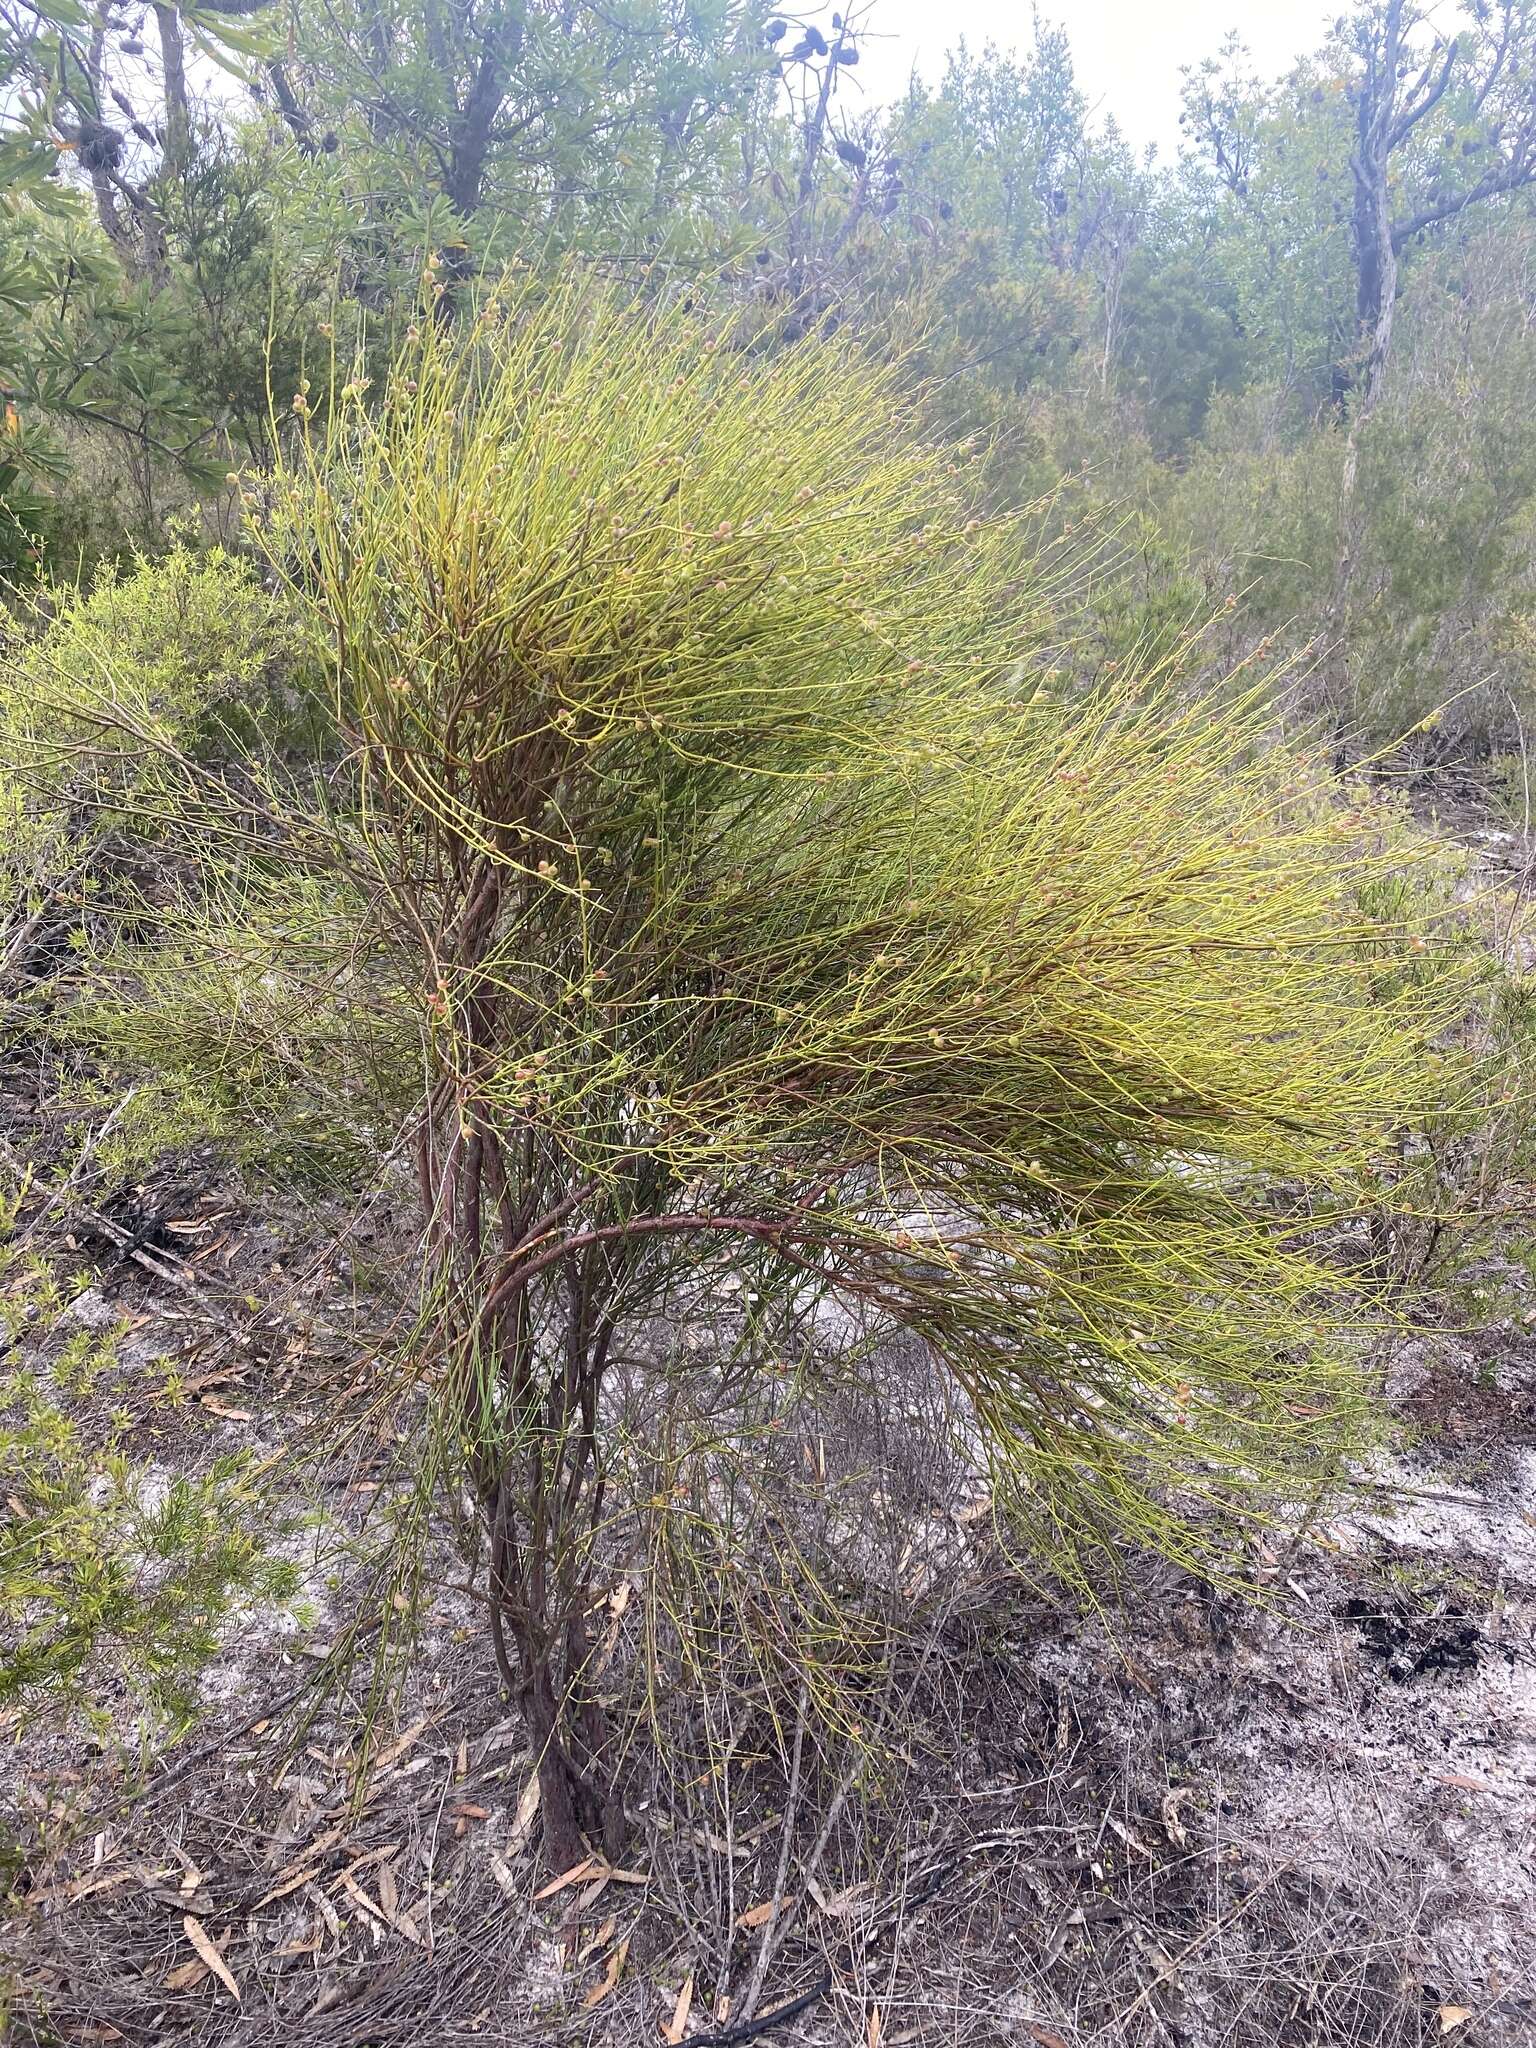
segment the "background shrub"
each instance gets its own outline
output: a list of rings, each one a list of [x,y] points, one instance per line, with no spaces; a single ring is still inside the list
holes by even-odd
[[[19,1247],[0,1244],[0,1488],[6,1511],[0,1526],[0,1710],[14,1730],[73,1706],[103,1745],[130,1749],[145,1739],[179,1733],[196,1715],[196,1678],[219,1645],[221,1627],[242,1602],[292,1591],[294,1568],[271,1551],[278,1525],[244,1454],[220,1456],[204,1471],[188,1474],[135,1457],[127,1445],[136,1420],[173,1383],[119,1357],[120,1329],[78,1309],[103,1304],[81,1276],[66,1283]],[[7,1194],[0,1225],[10,1235],[21,1190]]]

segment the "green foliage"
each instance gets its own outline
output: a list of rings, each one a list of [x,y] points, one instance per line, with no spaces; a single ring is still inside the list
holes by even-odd
[[[160,888],[153,848],[182,784],[162,773],[166,747],[182,750],[195,775],[209,774],[262,731],[278,746],[301,750],[312,716],[293,618],[263,588],[253,565],[216,549],[201,555],[179,540],[159,562],[140,558],[124,573],[105,569],[90,588],[37,597],[0,638],[0,876],[6,888],[0,919],[0,991],[6,999],[8,1028],[25,1031],[50,1012],[59,982],[73,989],[87,962],[109,958],[119,967],[157,928],[154,902]],[[83,1029],[95,1044],[105,1043],[114,1006],[88,1021],[65,1003],[54,1024],[66,1037]],[[166,1108],[170,1128],[190,1124]]]
[[[1257,389],[1214,405],[1203,442],[1178,476],[1147,481],[1143,497],[1170,548],[1179,546],[1217,582],[1239,593],[1251,630],[1324,649],[1337,634],[1338,565],[1349,533],[1352,568],[1351,625],[1336,657],[1343,682],[1336,709],[1363,732],[1394,741],[1427,719],[1452,741],[1485,744],[1491,735],[1513,735],[1531,709],[1536,448],[1524,396],[1535,367],[1523,306],[1530,253],[1527,237],[1508,228],[1421,274],[1399,313],[1395,372],[1375,410],[1352,434],[1346,421],[1312,421],[1283,392]],[[1352,437],[1358,463],[1347,509],[1344,477]]]
[[[197,760],[217,761],[262,728],[281,734],[303,727],[305,678],[296,664],[294,627],[263,590],[253,565],[218,549],[200,555],[179,540],[159,562],[140,558],[123,575],[107,567],[89,589],[38,597],[0,643],[0,730],[4,739],[0,786],[11,826],[4,858],[21,888],[33,888],[76,866],[124,812],[135,812],[136,830],[152,832],[157,799],[155,737],[185,747]]]
[[[1068,246],[1080,226],[1085,200],[1082,162],[1087,106],[1075,79],[1065,33],[1035,19],[1033,44],[1022,58],[988,43],[978,55],[961,40],[949,55],[939,87],[931,96],[915,83],[899,113],[895,139],[904,152],[914,204],[924,208],[959,205],[961,231],[995,231],[1015,273],[1046,263]]]
[[[857,37],[844,21],[848,65],[792,55],[757,5],[636,0],[616,11],[480,1],[461,14],[301,6],[280,43],[272,13],[157,15],[150,46],[118,25],[92,37],[65,1],[40,9],[0,3],[0,378],[9,411],[0,450],[0,578],[21,589],[151,545],[195,496],[228,534],[227,473],[273,466],[287,397],[306,376],[311,404],[324,405],[333,356],[377,379],[426,300],[451,321],[508,259],[545,266],[576,250],[654,297],[678,283],[756,327],[761,348],[851,325],[930,380],[926,427],[958,443],[985,437],[993,502],[1023,504],[1088,466],[1075,506],[1123,503],[1167,527],[1168,566],[1148,576],[1139,534],[1119,593],[1094,588],[1116,646],[1169,636],[1194,589],[1242,591],[1253,634],[1323,644],[1348,620],[1349,645],[1324,661],[1333,710],[1382,738],[1454,699],[1453,738],[1510,735],[1509,701],[1524,702],[1531,477],[1518,400],[1530,377],[1517,281],[1525,266],[1521,87],[1536,21],[1525,1],[1461,19],[1445,88],[1391,148],[1389,205],[1404,291],[1384,403],[1346,451],[1365,347],[1351,164],[1358,115],[1393,4],[1362,0],[1282,79],[1259,78],[1236,38],[1188,75],[1183,156],[1159,171],[1089,113],[1064,31],[1038,20],[1021,50],[955,47],[935,88],[916,85],[885,115],[860,102]],[[202,53],[230,80],[212,111],[186,99],[186,62]]]
[[[209,480],[208,463],[198,472],[198,446],[206,426],[175,362],[193,331],[191,309],[152,278],[126,278],[98,231],[81,218],[60,223],[35,212],[27,225],[26,247],[38,280],[36,303],[18,345],[17,401],[26,416],[102,428],[155,454],[182,463]]]
[[[171,1149],[215,1139],[230,1164],[248,1170],[260,1185],[308,1196],[366,1184],[411,1105],[410,1078],[420,1056],[419,1031],[386,962],[352,950],[366,908],[342,877],[294,873],[284,861],[273,874],[222,872],[216,855],[178,891],[123,888],[112,914],[99,916],[92,953],[70,961],[70,1005],[54,1026],[60,1039],[138,1079],[130,1112],[114,1130],[109,1158],[125,1174]],[[184,815],[189,792],[183,787],[177,800]]]
[[[191,488],[209,489],[229,466],[214,438],[241,424],[228,392],[207,408],[192,369],[201,334],[210,330],[238,382],[234,340],[224,306],[207,288],[207,265],[195,231],[199,193],[221,157],[212,128],[195,129],[187,93],[187,63],[199,57],[236,73],[271,46],[269,25],[191,6],[154,15],[159,64],[141,64],[145,45],[124,20],[97,20],[63,0],[41,7],[3,3],[0,13],[0,380],[17,422],[6,455],[43,501],[40,537],[57,543],[66,575],[93,561],[131,535],[153,544]],[[104,518],[95,506],[89,454],[102,452],[124,501]],[[222,240],[250,241],[234,195],[224,194]],[[159,106],[144,104],[150,80],[162,87]],[[248,298],[265,305],[266,288]]]
[[[19,1249],[0,1247],[0,1499],[0,1707],[14,1727],[55,1715],[67,1706],[83,1713],[102,1739],[133,1740],[136,1721],[145,1732],[179,1728],[194,1714],[197,1675],[219,1645],[221,1629],[244,1603],[289,1592],[295,1580],[291,1565],[270,1555],[271,1508],[245,1455],[220,1457],[190,1476],[134,1456],[129,1445],[138,1412],[156,1392],[154,1380],[119,1357],[120,1332],[80,1321],[72,1311],[86,1293],[82,1279],[68,1285]],[[5,1232],[14,1226],[15,1201],[6,1203]]]
[[[361,310],[339,288],[347,235],[324,203],[319,173],[310,174],[300,216],[291,213],[296,166],[264,127],[253,123],[234,135],[211,134],[163,199],[166,233],[177,256],[168,287],[160,293],[167,329],[160,350],[200,422],[217,430],[198,445],[216,484],[223,484],[231,459],[269,461],[272,429],[270,388],[290,388],[306,365],[316,371],[329,357],[327,328],[338,315],[359,327]]]
[[[61,142],[51,123],[55,82],[67,64],[69,48],[76,37],[88,34],[88,13],[72,0],[52,0],[47,6],[7,5],[0,9],[0,91],[3,95],[3,124],[0,128],[0,196],[27,194],[49,196],[49,175],[58,168]]]
[[[1237,293],[1222,267],[1206,250],[1183,248],[1180,220],[1166,221],[1166,234],[1138,251],[1125,282],[1123,362],[1126,384],[1144,406],[1149,433],[1161,457],[1185,454],[1203,432],[1214,399],[1241,387],[1248,367],[1248,353],[1240,324]]]
[[[580,1187],[580,1218],[504,1248],[500,1297],[546,1271],[563,1239],[622,1247],[626,1305],[658,1299],[680,1258],[746,1266],[759,1286],[844,1290],[923,1336],[968,1389],[1027,1522],[1065,1566],[1079,1544],[1126,1526],[1178,1552],[1220,1550],[1167,1489],[1244,1516],[1267,1484],[1310,1484],[1355,1442],[1364,1410],[1351,1351],[1329,1346],[1337,1282],[1292,1233],[1278,1188],[1305,1187],[1309,1221],[1351,1214],[1375,1150],[1421,1100],[1424,1045],[1452,1011],[1454,990],[1388,973],[1410,932],[1352,908],[1374,861],[1356,826],[1296,802],[1309,770],[1261,749],[1253,710],[1221,721],[1134,675],[1085,707],[1053,693],[1038,661],[1050,624],[1019,523],[976,519],[963,481],[917,437],[896,374],[826,346],[751,367],[694,320],[643,321],[574,280],[484,315],[462,347],[426,335],[372,417],[353,402],[287,485],[280,533],[331,646],[339,725],[360,780],[338,843],[369,912],[354,942],[401,978],[451,1109],[439,1143],[534,1147],[533,1213]],[[759,433],[765,415],[801,420],[792,468]],[[471,903],[486,921],[472,961],[451,950]],[[478,1310],[464,1370],[492,1369]]]
[[[729,175],[727,155],[767,67],[758,31],[764,10],[721,0],[683,7],[666,0],[632,0],[620,9],[489,2],[454,13],[350,6],[300,9],[311,130],[323,129],[346,188],[364,193],[369,266],[409,291],[426,250],[444,249],[461,275],[525,249],[622,251],[625,259],[707,263],[722,244],[711,202]]]
[[[1524,1315],[1527,1303],[1517,1287],[1511,1295],[1501,1277],[1528,1262],[1511,1228],[1536,1169],[1529,1105],[1536,1068],[1536,985],[1530,971],[1532,920],[1521,889],[1480,885],[1473,856],[1447,845],[1432,866],[1375,883],[1372,913],[1435,923],[1461,955],[1470,999],[1457,1029],[1430,1055],[1435,1080],[1445,1058],[1459,1060],[1473,1091],[1459,1114],[1449,1115],[1431,1101],[1416,1131],[1401,1134],[1394,1154],[1378,1166],[1379,1208],[1369,1227],[1373,1261],[1407,1291],[1435,1295],[1452,1324],[1487,1330],[1502,1316]],[[1399,839],[1406,827],[1387,816],[1386,829]],[[1399,971],[1422,970],[1424,962],[1410,958]],[[1388,809],[1378,794],[1376,812]]]
[[[218,759],[257,729],[289,726],[300,708],[295,629],[264,589],[253,564],[220,548],[197,552],[183,537],[158,559],[138,557],[124,573],[108,568],[89,587],[38,601],[6,649],[3,679],[13,718],[26,720],[39,740],[90,716],[89,705],[99,696],[188,746],[197,756]]]
[[[1187,74],[1183,125],[1196,151],[1192,196],[1206,217],[1207,269],[1221,275],[1232,299],[1251,381],[1300,391],[1313,407],[1333,396],[1335,367],[1354,350],[1354,289],[1349,237],[1351,109],[1346,68],[1336,55],[1305,62],[1287,79],[1266,85],[1247,69],[1247,53],[1235,31],[1221,52]]]
[[[1351,650],[1357,696],[1379,731],[1446,706],[1448,729],[1459,733],[1509,729],[1512,703],[1527,717],[1534,703],[1525,624],[1536,609],[1536,433],[1528,403],[1536,351],[1524,309],[1532,252],[1528,238],[1507,232],[1467,254],[1453,275],[1427,273],[1406,313],[1396,378],[1361,435],[1358,490],[1363,526],[1360,572],[1367,627]]]
[[[876,291],[901,279],[895,298],[912,300],[925,346],[925,368],[963,384],[948,403],[1009,410],[997,401],[1045,389],[1069,395],[1087,370],[1105,393],[1109,366],[1120,346],[1119,316],[1124,283],[1145,226],[1149,187],[1112,125],[1100,136],[1089,134],[1086,101],[1076,84],[1065,34],[1035,18],[1032,45],[1020,56],[988,44],[978,56],[960,41],[932,94],[916,82],[893,112],[879,185],[856,191],[855,204],[873,210],[858,248],[857,275]],[[894,214],[907,232],[897,245],[906,268],[894,264],[891,231],[876,224]],[[888,318],[884,297],[877,296],[870,327]]]
[[[1182,473],[1167,480],[1154,499],[1165,531],[1184,537],[1196,559],[1208,565],[1214,584],[1242,594],[1246,613],[1259,630],[1276,630],[1296,620],[1301,640],[1318,623],[1329,594],[1340,542],[1344,434],[1313,428],[1281,392],[1263,389],[1220,400],[1213,406],[1204,442]]]

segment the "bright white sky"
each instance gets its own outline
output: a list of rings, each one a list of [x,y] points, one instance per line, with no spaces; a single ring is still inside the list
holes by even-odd
[[[1261,75],[1278,76],[1295,57],[1319,43],[1341,8],[1336,0],[1161,0],[1043,0],[1041,15],[1067,26],[1078,81],[1099,116],[1113,115],[1133,145],[1155,144],[1166,161],[1177,153],[1181,66],[1215,53],[1231,27],[1239,27]],[[977,52],[989,38],[1001,47],[1028,48],[1032,35],[1029,0],[875,0],[870,34],[861,51],[860,79],[876,102],[895,96],[913,67],[936,83],[946,48],[962,36]]]

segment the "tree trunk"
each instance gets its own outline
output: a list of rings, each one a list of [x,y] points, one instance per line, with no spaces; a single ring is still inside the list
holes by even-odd
[[[482,877],[472,868],[464,881],[453,976],[467,992],[460,1010],[462,1037],[419,1135],[418,1169],[433,1264],[446,1287],[445,1351],[456,1363],[450,1397],[489,1535],[486,1593],[502,1682],[520,1705],[538,1771],[546,1861],[556,1875],[596,1847],[616,1859],[625,1827],[587,1617],[593,1596],[593,1539],[605,1498],[597,1437],[598,1396],[614,1332],[612,1255],[598,1249],[548,1265],[541,1279],[522,1278],[518,1265],[557,1192],[541,1184],[537,1149],[525,1137],[511,1145],[481,1099],[476,1077],[494,1066],[504,1021],[496,988],[476,985],[502,902],[502,870]],[[494,1401],[484,1398],[487,1373],[498,1383]]]
[[[177,177],[184,174],[190,157],[191,141],[191,120],[186,77],[184,41],[177,6],[157,0],[154,8],[162,54],[165,120],[162,174]]]
[[[1343,770],[1348,738],[1343,722],[1349,699],[1348,656],[1352,633],[1352,598],[1360,541],[1357,487],[1360,437],[1381,396],[1391,344],[1397,288],[1398,263],[1390,210],[1389,172],[1393,142],[1401,7],[1398,0],[1390,0],[1382,50],[1374,53],[1359,89],[1355,152],[1351,161],[1353,184],[1352,240],[1356,274],[1355,341],[1344,391],[1353,393],[1340,482],[1339,538],[1328,623],[1330,649],[1324,670],[1336,717],[1336,764]]]
[[[523,1704],[524,1721],[535,1756],[539,1781],[544,1855],[549,1871],[557,1876],[580,1862],[587,1852],[582,1827],[582,1788],[567,1761],[561,1739],[561,1722],[548,1669],[542,1662],[528,1685]]]
[[[1354,233],[1356,246],[1356,351],[1362,374],[1359,378],[1360,410],[1368,414],[1380,397],[1391,342],[1397,289],[1398,261],[1389,209],[1386,160],[1363,163],[1357,158],[1353,166],[1355,185]]]
[[[484,178],[495,124],[523,43],[523,25],[520,19],[496,18],[487,27],[479,67],[452,132],[444,191],[459,218],[468,220],[476,211],[482,200]]]

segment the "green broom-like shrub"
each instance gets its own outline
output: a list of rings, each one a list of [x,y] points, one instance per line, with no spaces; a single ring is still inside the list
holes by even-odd
[[[727,1276],[800,1329],[827,1299],[922,1344],[963,1390],[1002,1513],[1061,1570],[1089,1585],[1105,1545],[1125,1536],[1219,1572],[1239,1525],[1281,1494],[1314,1491],[1366,1438],[1370,1413],[1358,1329],[1368,1305],[1326,1253],[1326,1235],[1365,1210],[1378,1149],[1416,1110],[1457,990],[1405,924],[1360,908],[1380,861],[1368,819],[1339,811],[1305,761],[1270,750],[1256,701],[1211,712],[1153,674],[1076,702],[1051,687],[1052,591],[1023,518],[978,517],[966,457],[927,444],[901,373],[827,340],[757,359],[687,312],[646,313],[574,276],[499,293],[468,330],[423,332],[378,395],[352,385],[328,421],[308,419],[268,512],[268,545],[314,623],[332,684],[336,742],[320,806],[268,768],[255,814],[232,809],[225,844],[246,880],[217,890],[134,984],[154,1058],[215,1058],[260,1016],[315,1021],[330,1085],[401,1113],[422,1203],[429,1318],[414,1356],[440,1422],[436,1466],[477,1503],[497,1650],[540,1752],[547,1855],[561,1868],[618,1813],[587,1625],[609,1460],[604,1381],[621,1331],[667,1315],[681,1282]],[[335,1002],[370,1042],[405,1046],[388,1088],[368,1061],[337,1082]],[[202,952],[230,1023],[176,1032]],[[189,769],[191,808],[213,799]]]

